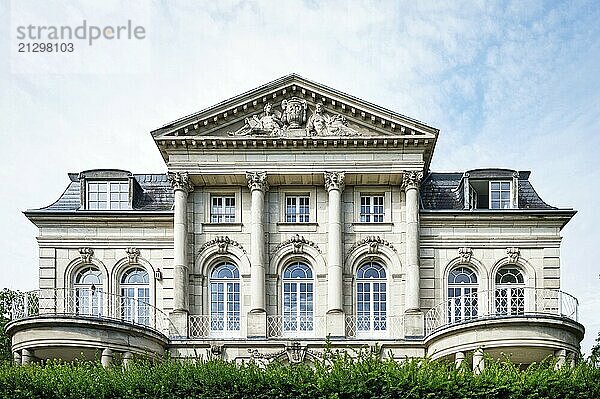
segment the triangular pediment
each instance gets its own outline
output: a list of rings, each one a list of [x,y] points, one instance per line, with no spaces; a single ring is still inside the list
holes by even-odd
[[[435,140],[439,130],[423,123],[328,87],[291,74],[166,125],[151,132],[156,141],[173,137],[208,138],[230,138],[239,137],[260,138],[342,137],[416,136],[417,138]]]

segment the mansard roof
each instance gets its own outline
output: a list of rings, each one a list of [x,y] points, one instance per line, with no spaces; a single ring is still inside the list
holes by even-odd
[[[134,193],[133,209],[120,211],[118,212],[134,212],[138,211],[145,212],[171,211],[174,202],[173,191],[169,182],[166,174],[132,174],[128,172],[121,171],[132,176],[141,189]],[[69,173],[70,182],[66,189],[57,201],[43,208],[29,210],[24,213],[50,213],[71,212],[78,211],[81,206],[81,183],[80,176],[89,174],[92,171],[87,171],[80,173]],[[104,213],[109,213],[112,211],[97,211]],[[96,174],[102,171],[93,171]]]
[[[424,178],[421,188],[421,210],[463,210],[463,191],[462,186],[465,173],[461,172],[431,172]],[[141,189],[134,195],[133,209],[117,212],[163,212],[172,210],[174,200],[172,188],[168,180],[167,174],[130,174],[135,180]],[[518,194],[519,210],[556,210],[559,209],[546,203],[536,192],[529,180],[530,172],[504,169],[480,169],[467,172],[471,178],[499,178],[512,177],[513,173],[519,173],[519,190]],[[57,201],[50,205],[39,209],[28,210],[25,214],[46,213],[66,213],[79,211],[81,204],[81,176],[89,172],[69,173],[70,182],[66,189]],[[103,213],[111,213],[111,211],[99,211]]]
[[[466,174],[472,179],[499,179],[512,178],[514,173],[518,173],[519,180],[518,203],[519,210],[556,210],[557,208],[548,204],[542,200],[533,187],[529,180],[530,171],[518,171],[507,169],[491,168],[493,169],[478,169],[465,172],[431,172],[424,179],[421,188],[421,208],[428,210],[463,210],[464,193],[463,186],[463,179]]]

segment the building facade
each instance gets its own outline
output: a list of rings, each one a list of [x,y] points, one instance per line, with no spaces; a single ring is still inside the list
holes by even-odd
[[[39,229],[39,290],[18,296],[13,305],[13,321],[7,326],[16,362],[24,363],[56,357],[64,359],[99,356],[107,366],[117,357],[127,363],[133,356],[170,354],[174,357],[219,358],[235,361],[307,361],[320,356],[327,338],[335,349],[380,345],[381,356],[447,358],[459,362],[472,355],[474,368],[483,367],[482,354],[510,356],[515,362],[527,364],[555,354],[562,365],[577,354],[585,329],[577,321],[577,299],[560,290],[560,231],[576,212],[547,205],[529,183],[529,172],[501,169],[480,169],[457,173],[436,173],[429,170],[439,130],[418,121],[292,74],[159,128],[151,133],[169,171],[165,174],[135,174],[120,170],[93,170],[70,174],[68,187],[54,204],[24,213]]]

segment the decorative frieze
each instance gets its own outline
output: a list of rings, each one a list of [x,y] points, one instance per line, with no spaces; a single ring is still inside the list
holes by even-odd
[[[256,190],[267,191],[269,187],[267,180],[267,172],[246,172],[246,178],[249,189],[252,191]]]
[[[268,354],[262,353],[256,349],[248,349],[251,358],[255,360],[259,359],[269,361],[287,359],[290,364],[299,364],[305,361],[306,355],[313,358],[323,358],[322,354],[308,348],[308,346],[303,346],[297,341],[293,341],[291,344],[286,346],[284,350]]]
[[[405,191],[411,189],[420,189],[421,180],[423,179],[423,171],[404,171],[403,176],[402,189]]]
[[[168,179],[171,185],[174,190],[183,190],[187,192],[192,192],[194,187],[190,180],[189,176],[187,172],[169,172]]]
[[[80,256],[81,262],[84,263],[91,263],[91,258],[93,257],[94,251],[92,248],[87,247],[83,247],[78,249]]]
[[[293,254],[300,254],[305,253],[304,246],[307,245],[315,249],[320,253],[322,253],[320,249],[316,243],[307,239],[303,236],[298,235],[300,234],[296,234],[288,240],[282,242],[276,247],[275,252],[276,252],[288,245],[293,245]]]
[[[134,247],[130,247],[126,249],[127,257],[128,255],[128,260],[130,264],[137,264],[140,254],[140,250]]]
[[[348,252],[348,254],[352,253],[357,248],[364,245],[368,245],[368,254],[380,254],[380,246],[385,246],[391,249],[392,251],[397,252],[396,248],[392,244],[378,236],[369,236],[354,243]]]
[[[345,185],[345,172],[324,172],[325,183],[325,187],[327,191],[335,189],[343,192]]]
[[[461,261],[461,263],[466,263],[464,264],[470,263],[472,257],[473,251],[471,248],[467,247],[462,247],[458,249],[458,251]]]
[[[221,254],[225,254],[229,253],[229,245],[235,246],[241,250],[245,254],[246,252],[242,245],[238,242],[232,239],[227,236],[219,236],[204,243],[200,248],[198,252],[200,253],[210,247],[215,245],[218,246],[217,253]]]
[[[514,247],[510,247],[506,249],[506,253],[510,262],[513,263],[517,263],[520,257],[520,252],[519,248]]]

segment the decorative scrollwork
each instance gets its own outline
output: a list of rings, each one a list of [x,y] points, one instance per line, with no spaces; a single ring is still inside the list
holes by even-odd
[[[242,245],[238,242],[229,238],[228,236],[219,236],[215,238],[204,243],[200,248],[198,252],[201,253],[209,247],[214,245],[218,246],[217,253],[222,254],[226,254],[230,252],[228,246],[231,245],[237,247],[245,254],[246,252]]]
[[[92,258],[94,254],[94,250],[91,248],[87,247],[83,247],[78,249],[80,256],[81,262],[84,263],[91,263],[91,258]]]
[[[126,251],[128,258],[130,264],[134,264],[138,263],[138,261],[140,254],[140,250],[134,247],[130,247],[126,249]]]
[[[472,257],[473,251],[471,248],[467,247],[462,247],[457,250],[461,259],[461,263],[468,263],[470,262]]]
[[[246,178],[249,189],[252,191],[256,190],[267,191],[269,187],[267,180],[267,172],[246,172]]]
[[[419,189],[421,182],[423,178],[423,171],[405,171],[403,175],[402,189],[406,191],[406,190],[411,189]]]
[[[342,191],[345,186],[345,172],[324,172],[325,183],[325,187],[327,191],[335,189]]]
[[[506,251],[508,258],[511,263],[517,263],[520,257],[520,252],[519,248],[514,247],[510,247],[506,249]]]
[[[348,253],[352,253],[354,250],[363,245],[368,245],[368,254],[376,254],[380,253],[380,247],[381,245],[389,247],[392,251],[397,252],[396,248],[392,244],[378,236],[368,236],[354,243],[348,252]]]
[[[275,252],[288,245],[293,244],[293,254],[299,254],[304,253],[304,245],[307,245],[316,249],[320,253],[322,253],[320,249],[316,243],[307,239],[303,236],[298,235],[300,234],[296,234],[288,240],[282,242],[276,247]]]
[[[175,173],[170,172],[168,175],[168,179],[171,185],[174,190],[183,190],[187,192],[192,192],[194,187],[190,180],[189,176],[187,172],[173,172]]]

